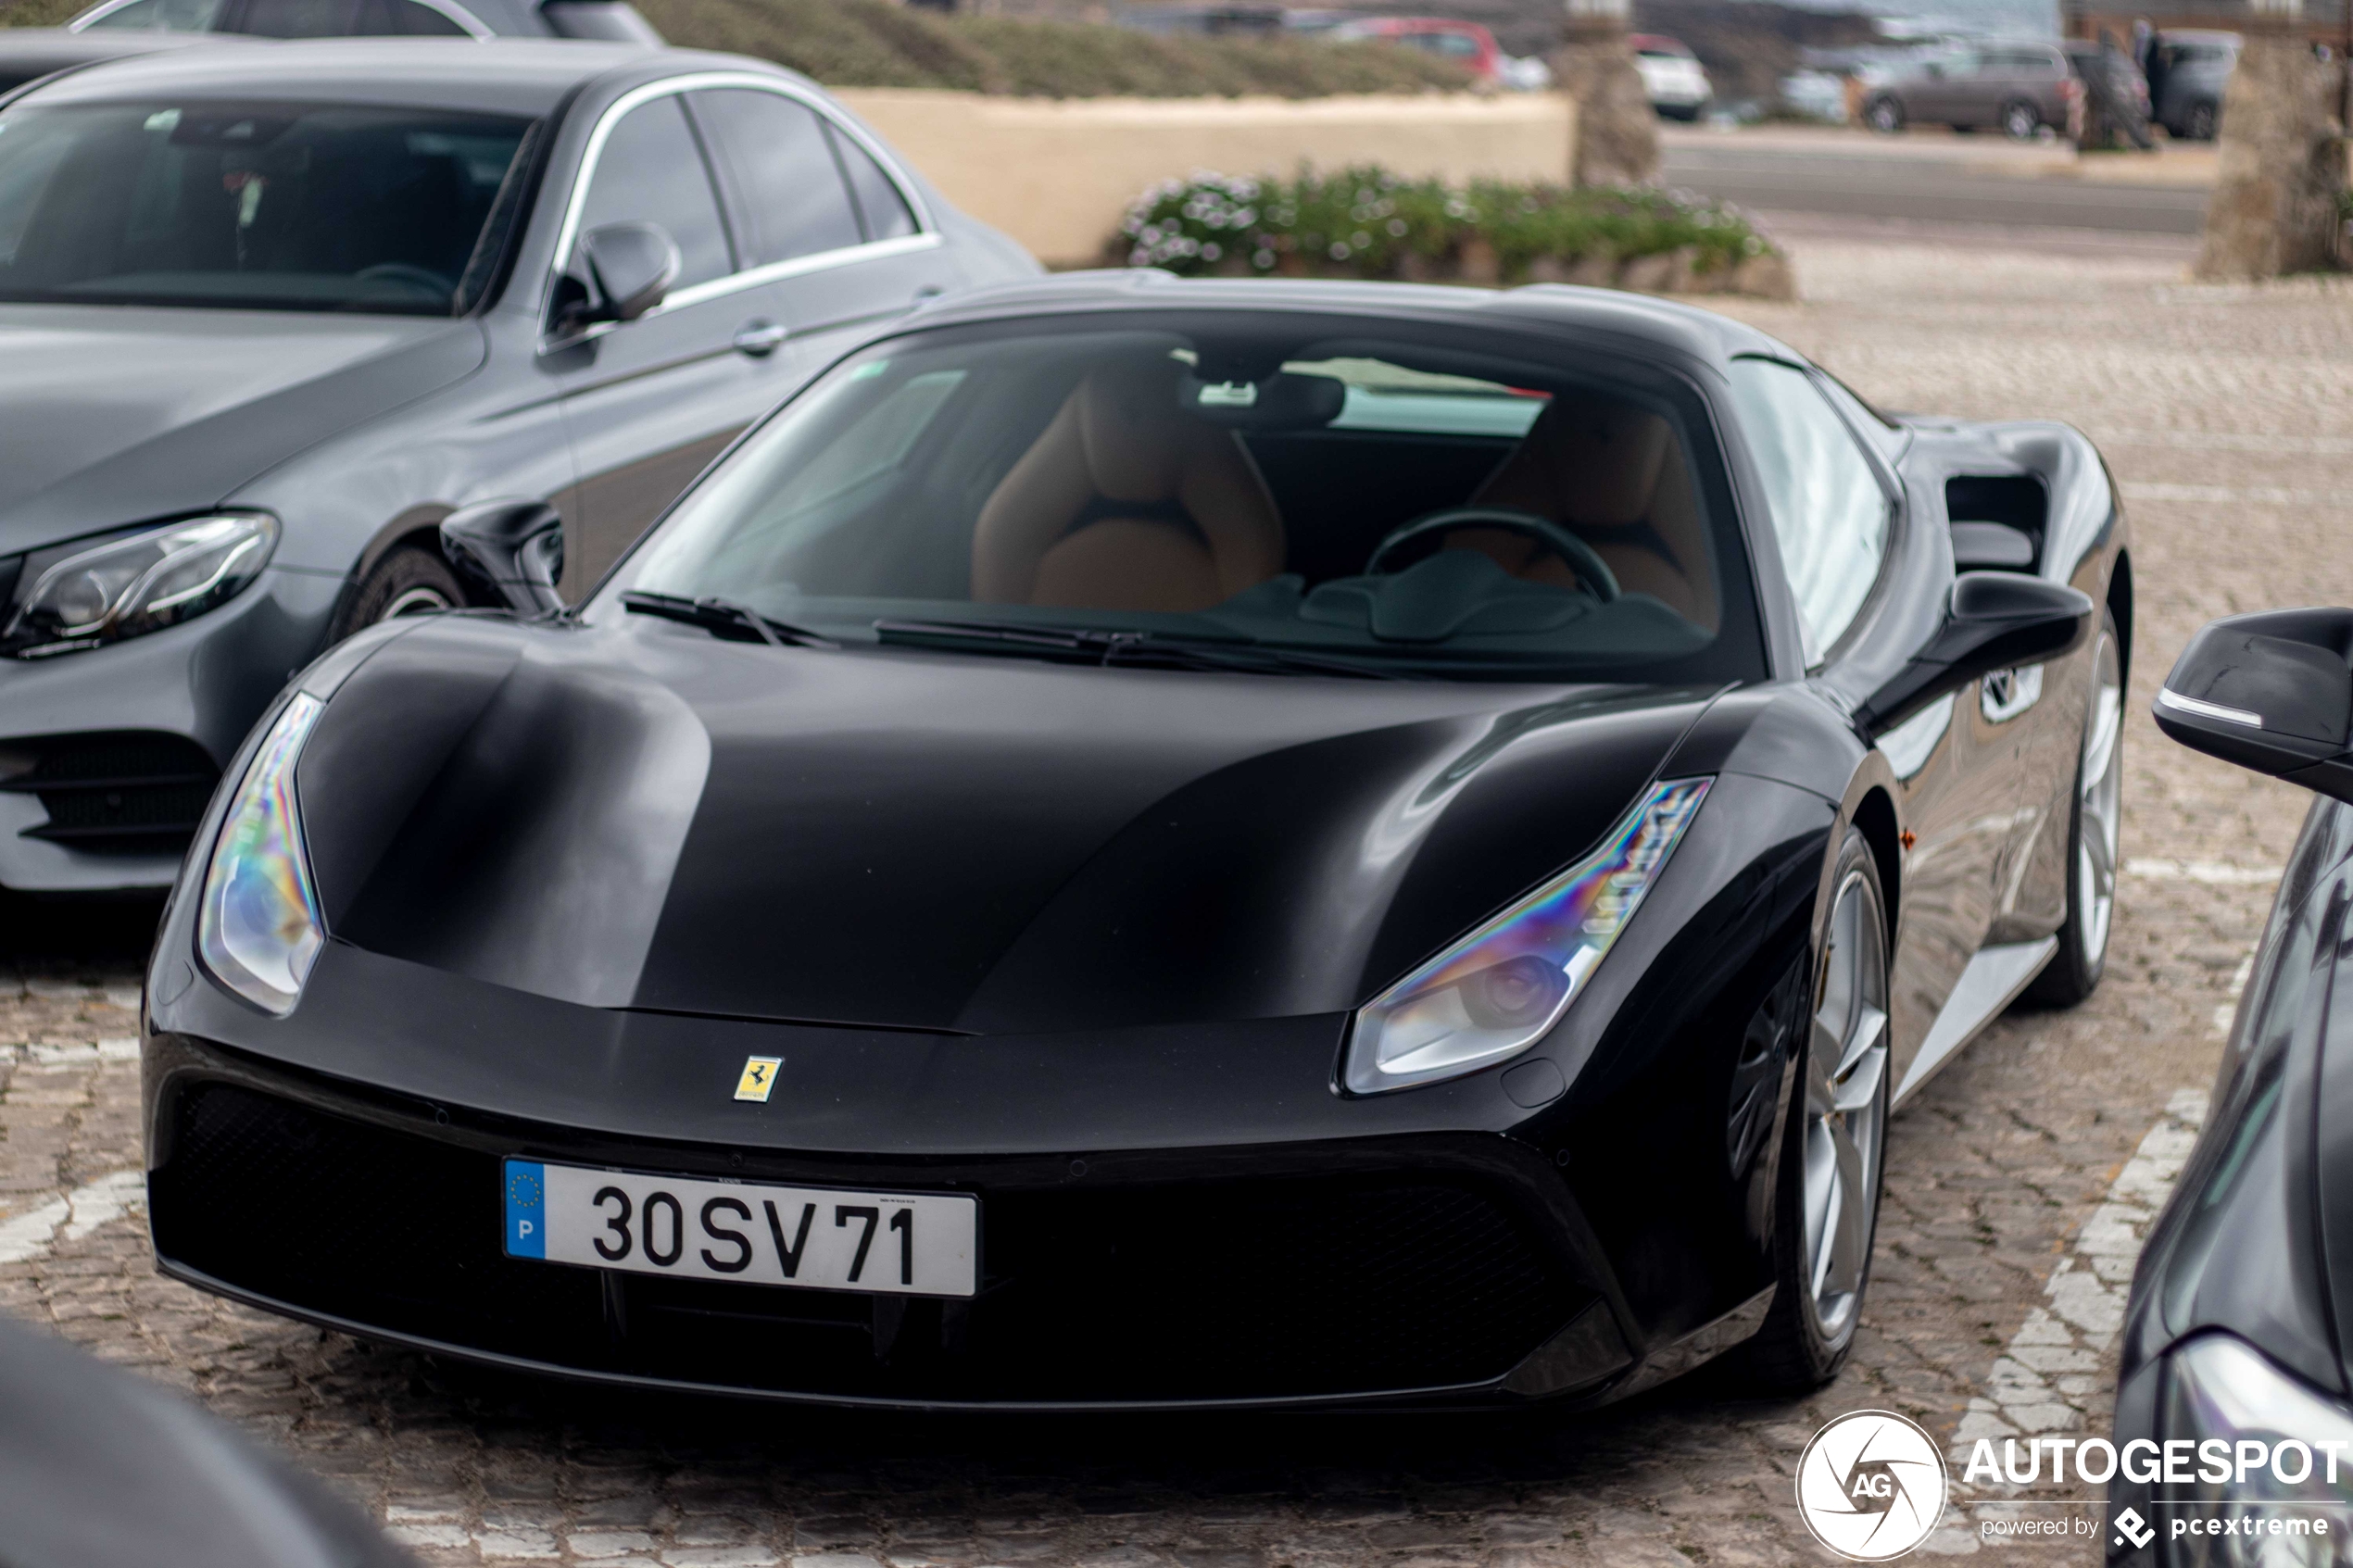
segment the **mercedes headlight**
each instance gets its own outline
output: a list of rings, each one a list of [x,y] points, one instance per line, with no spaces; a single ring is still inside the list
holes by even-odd
[[[266,564],[279,535],[278,522],[264,513],[235,513],[195,519],[82,548],[41,569],[16,606],[0,644],[20,659],[72,652],[162,629],[217,607],[250,583]]]
[[[251,759],[222,822],[202,884],[197,927],[198,952],[207,970],[224,986],[271,1013],[283,1014],[292,1010],[324,939],[323,924],[304,847],[294,773],[297,755],[323,706],[318,699],[298,692],[278,717]]]
[[[2288,1376],[2242,1340],[2216,1333],[2195,1339],[2168,1358],[2162,1449],[2146,1461],[2154,1475],[2163,1561],[2176,1568],[2310,1568],[2353,1562],[2353,1411]]]
[[[1597,850],[1365,1006],[1355,1016],[1346,1057],[1343,1084],[1353,1093],[1372,1094],[1452,1077],[1516,1054],[1536,1042],[1556,1023],[1636,912],[1705,797],[1710,780],[1697,779],[1657,784],[1616,827]]]

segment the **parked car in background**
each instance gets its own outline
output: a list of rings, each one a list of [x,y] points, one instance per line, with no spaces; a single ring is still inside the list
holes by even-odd
[[[1789,73],[1780,81],[1779,91],[1783,107],[1796,115],[1827,123],[1844,124],[1849,119],[1846,77],[1833,72],[1808,69]]]
[[[1945,50],[1898,69],[1870,89],[1863,106],[1863,121],[1876,131],[1891,134],[1911,124],[1942,124],[1961,132],[1997,128],[2017,140],[2032,139],[2044,128],[2065,130],[2084,90],[2058,46],[2045,43],[1990,41]]]
[[[2125,1311],[2112,1442],[2125,1461],[2108,1489],[2110,1565],[2342,1562],[2346,1549],[2311,1537],[2353,1535],[2353,1489],[2339,1461],[2353,1440],[2353,777],[2352,609],[2314,608],[2242,614],[2210,622],[2190,640],[2154,700],[2158,728],[2190,747],[2315,792],[2252,960],[2201,1133],[2143,1249]],[[2175,1455],[2230,1453],[2236,1464],[2172,1464]]]
[[[1686,121],[1697,119],[1713,97],[1712,84],[1692,51],[1678,39],[1655,34],[1632,34],[1629,39],[1647,95],[1655,111],[1662,117]]]
[[[660,45],[662,38],[626,0],[106,0],[68,22],[70,31],[221,32],[285,39],[355,36],[469,37],[560,37]]]
[[[207,35],[152,31],[136,32],[117,31],[80,33],[62,28],[0,28],[0,94],[58,70],[208,43]]]
[[[2190,140],[2209,141],[2216,138],[2224,90],[2237,61],[2241,46],[2240,34],[2223,31],[2169,30],[2159,31],[2146,69],[2152,118],[2172,135]]]
[[[554,502],[564,517],[561,583],[588,584],[735,434],[872,327],[939,293],[1038,270],[1013,243],[958,214],[820,88],[777,67],[740,57],[595,44],[361,40],[180,50],[72,72],[29,88],[0,111],[0,887],[56,891],[167,886],[220,768],[292,669],[372,621],[469,601],[436,532],[454,508],[497,497]]]
[[[1323,31],[1322,35],[1337,42],[1382,41],[1440,56],[1470,70],[1480,82],[1504,87],[1508,57],[1490,30],[1480,23],[1434,17],[1379,17],[1351,19]]]

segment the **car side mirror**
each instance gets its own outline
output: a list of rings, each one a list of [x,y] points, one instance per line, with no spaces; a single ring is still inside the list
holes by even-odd
[[[1992,671],[2042,662],[2071,652],[2088,640],[2095,618],[2093,599],[2077,589],[2039,578],[2004,571],[1975,571],[1960,574],[1951,590],[1945,620],[1925,647],[1863,704],[1856,720],[1868,733],[1884,729],[1939,696]]]
[[[2187,746],[2343,801],[2353,797],[2353,609],[2322,608],[2243,614],[2213,621],[2194,634],[2157,695],[2152,712],[2162,732]]]
[[[575,248],[580,265],[587,275],[587,296],[566,305],[557,324],[559,332],[569,335],[593,324],[628,322],[643,317],[662,302],[684,267],[676,243],[657,224],[632,220],[604,225],[584,233]]]
[[[553,507],[540,501],[507,500],[479,504],[455,512],[442,521],[440,533],[445,554],[465,576],[521,616],[535,617],[560,608],[563,602],[556,587],[563,570],[564,550],[560,516]]]

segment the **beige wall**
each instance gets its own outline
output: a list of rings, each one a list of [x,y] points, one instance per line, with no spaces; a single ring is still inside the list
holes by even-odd
[[[850,89],[837,94],[963,210],[1010,233],[1050,265],[1092,265],[1132,198],[1157,181],[1205,169],[1238,175],[1290,172],[1303,160],[1325,169],[1374,161],[1402,175],[1462,181],[1478,174],[1565,182],[1571,162],[1575,107],[1560,94],[1353,96],[1302,101],[1272,99],[1023,99],[923,90]]]

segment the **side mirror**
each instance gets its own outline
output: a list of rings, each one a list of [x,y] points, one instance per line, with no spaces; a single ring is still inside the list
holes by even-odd
[[[2313,608],[2242,614],[2214,621],[2196,632],[2167,677],[2153,704],[2153,715],[2163,733],[2187,746],[2339,799],[2353,802],[2353,608]]]
[[[1883,730],[1939,696],[1994,671],[2041,662],[2073,651],[2089,638],[2095,613],[2093,600],[2076,588],[2004,571],[1960,574],[1952,589],[1945,620],[1928,646],[1863,704],[1856,720],[1867,732]]]
[[[522,616],[534,617],[560,608],[563,603],[556,587],[562,571],[564,555],[560,517],[553,507],[539,501],[510,500],[484,503],[454,512],[440,524],[444,551],[463,574]]]
[[[637,320],[661,303],[682,270],[683,260],[674,241],[658,225],[649,222],[627,221],[600,226],[583,234],[575,249],[594,297],[569,304],[558,323],[559,332],[573,332],[600,322],[621,323]]]

